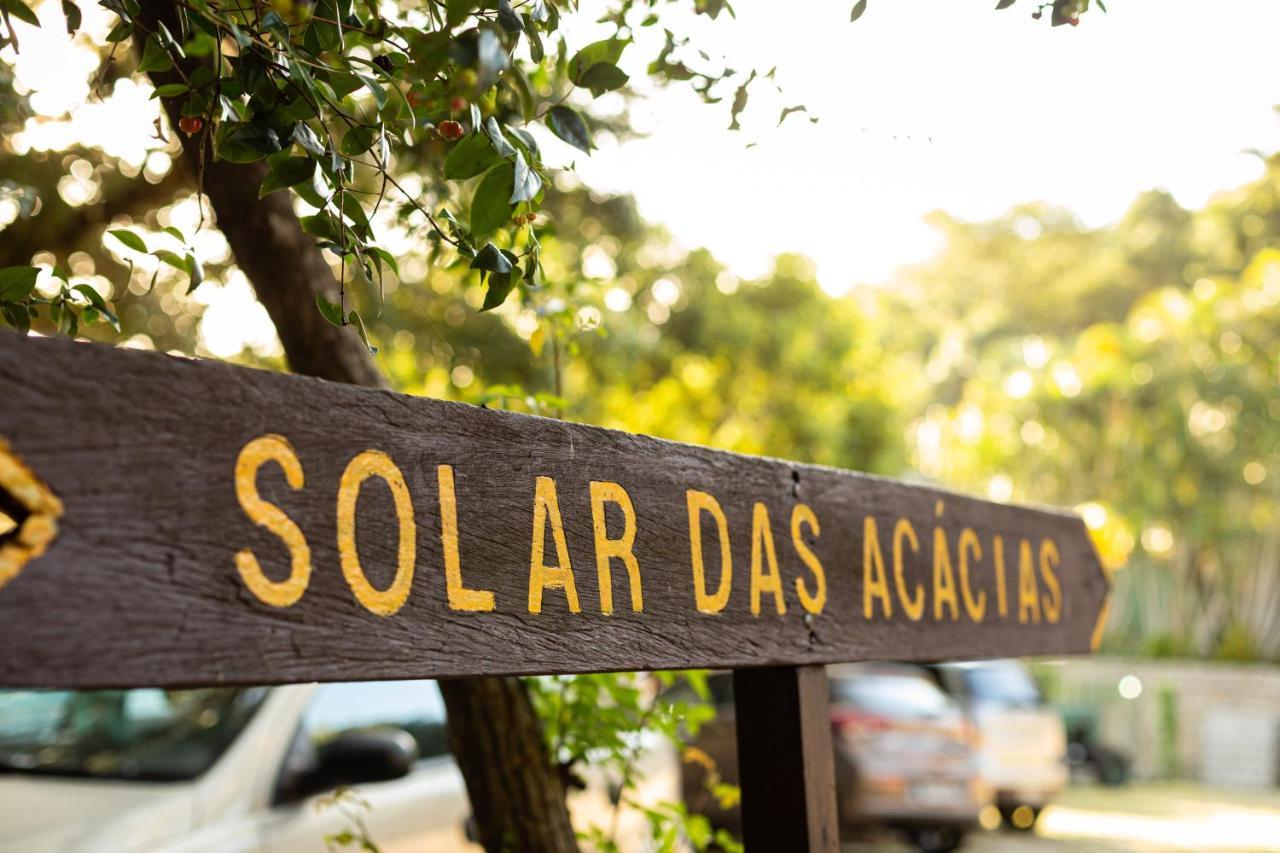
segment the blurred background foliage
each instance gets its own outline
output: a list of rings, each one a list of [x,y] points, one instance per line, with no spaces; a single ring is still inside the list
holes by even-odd
[[[937,257],[882,286],[860,286],[842,298],[825,294],[806,258],[783,255],[761,280],[741,280],[705,251],[677,245],[665,231],[642,220],[629,197],[601,197],[562,173],[544,205],[546,286],[493,312],[478,314],[484,289],[464,268],[438,268],[407,238],[396,248],[396,221],[383,224],[403,277],[388,276],[380,308],[364,293],[380,363],[402,391],[558,416],[685,441],[934,482],[994,498],[1072,506],[1082,513],[1116,579],[1117,596],[1103,648],[1130,653],[1280,660],[1280,159],[1272,158],[1263,178],[1189,212],[1161,191],[1143,194],[1113,226],[1089,230],[1064,210],[1029,204],[988,223],[934,217],[946,243]],[[177,142],[159,142],[140,158],[85,144],[43,148],[19,141],[30,110],[0,70],[0,266],[63,261],[75,282],[88,283],[116,306],[122,332],[98,324],[83,333],[136,346],[283,368],[279,345],[219,232],[207,225],[192,241],[205,267],[206,284],[189,296],[180,273],[148,264],[105,236],[108,228],[129,227],[158,241],[165,225],[193,231],[201,212],[189,179],[173,166]]]

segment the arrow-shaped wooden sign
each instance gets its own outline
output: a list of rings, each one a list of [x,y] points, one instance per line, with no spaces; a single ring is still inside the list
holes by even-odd
[[[0,333],[0,487],[11,530],[0,539],[0,685],[83,687],[245,683],[822,663],[863,659],[934,659],[1087,652],[1100,625],[1109,584],[1081,521],[1072,514],[1000,504],[852,472],[740,455],[586,426],[204,361]]]

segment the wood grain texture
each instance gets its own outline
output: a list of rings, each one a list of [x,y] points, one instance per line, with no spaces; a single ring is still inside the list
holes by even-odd
[[[733,677],[743,839],[747,850],[835,853],[840,849],[839,830],[827,671],[823,666],[736,669]]]
[[[84,687],[253,683],[702,667],[748,667],[878,659],[934,659],[1085,652],[1109,586],[1079,518],[1069,514],[989,503],[951,493],[844,471],[722,452],[592,427],[203,361],[0,332],[0,434],[65,506],[56,540],[0,591],[0,685]],[[408,599],[394,615],[379,616],[360,605],[343,575],[337,548],[337,487],[349,460],[367,449],[383,452],[400,468],[413,503],[417,558]],[[981,536],[985,558],[971,566],[974,591],[986,590],[986,618],[934,619],[931,600],[921,621],[864,616],[864,522],[875,517],[891,586],[894,519],[909,519],[918,535],[919,552],[906,554],[904,578],[932,589],[935,525],[943,532],[955,565],[961,530],[968,527]],[[246,517],[233,487],[235,462],[245,444],[268,433],[286,437],[306,474],[304,488],[291,489],[280,467],[267,463],[256,476],[262,497],[283,509],[307,537],[313,568],[305,593],[287,608],[265,605],[246,587],[235,567],[235,553],[250,547],[270,580],[288,578],[291,558],[282,540]],[[644,610],[632,612],[626,567],[612,560],[613,614],[601,614],[590,491],[592,480],[621,483],[634,507]],[[731,535],[732,585],[728,605],[717,615],[697,612],[691,571],[687,489],[711,493],[723,508]],[[564,589],[545,589],[540,614],[528,610],[535,481],[553,477],[581,611],[570,613]],[[357,547],[371,586],[386,590],[396,573],[399,536],[391,489],[374,477],[363,486],[357,509]],[[1018,542],[1052,539],[1059,553],[1060,619],[1024,625],[1017,618]],[[438,465],[454,466],[461,571],[466,586],[494,593],[493,612],[459,612],[447,606]],[[785,616],[765,593],[759,616],[750,611],[753,505],[766,506],[785,596]],[[798,576],[814,582],[791,538],[791,513],[801,501],[814,510],[821,534],[803,537],[824,566],[828,599],[820,615],[806,614],[794,584]],[[996,614],[990,535],[1006,541],[1009,613]],[[704,516],[702,536],[711,588],[721,572],[716,527]],[[622,513],[612,504],[606,521],[611,535],[621,535]],[[546,535],[546,562],[555,563],[557,546]]]

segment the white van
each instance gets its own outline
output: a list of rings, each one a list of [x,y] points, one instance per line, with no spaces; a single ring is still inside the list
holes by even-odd
[[[964,705],[980,735],[979,761],[981,775],[994,791],[996,804],[1006,826],[1022,830],[1032,829],[1042,809],[1060,793],[1068,779],[1067,746],[1065,728],[1059,713],[1047,704],[1029,671],[1018,660],[993,660],[939,665],[934,668],[943,686]]]

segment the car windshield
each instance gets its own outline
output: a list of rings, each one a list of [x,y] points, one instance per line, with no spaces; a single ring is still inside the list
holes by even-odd
[[[860,674],[852,677],[832,678],[831,685],[832,700],[837,704],[851,705],[859,710],[890,717],[903,718],[934,717],[946,714],[953,706],[951,700],[940,690],[925,678],[908,675],[884,674]]]
[[[0,771],[150,781],[190,780],[206,770],[233,741],[265,697],[266,688],[207,688],[184,690],[140,689],[92,691],[26,691],[0,690]]]
[[[1043,704],[1043,699],[1032,677],[1022,665],[1014,661],[998,661],[964,666],[963,671],[969,694],[979,701],[1011,707],[1035,707]]]

